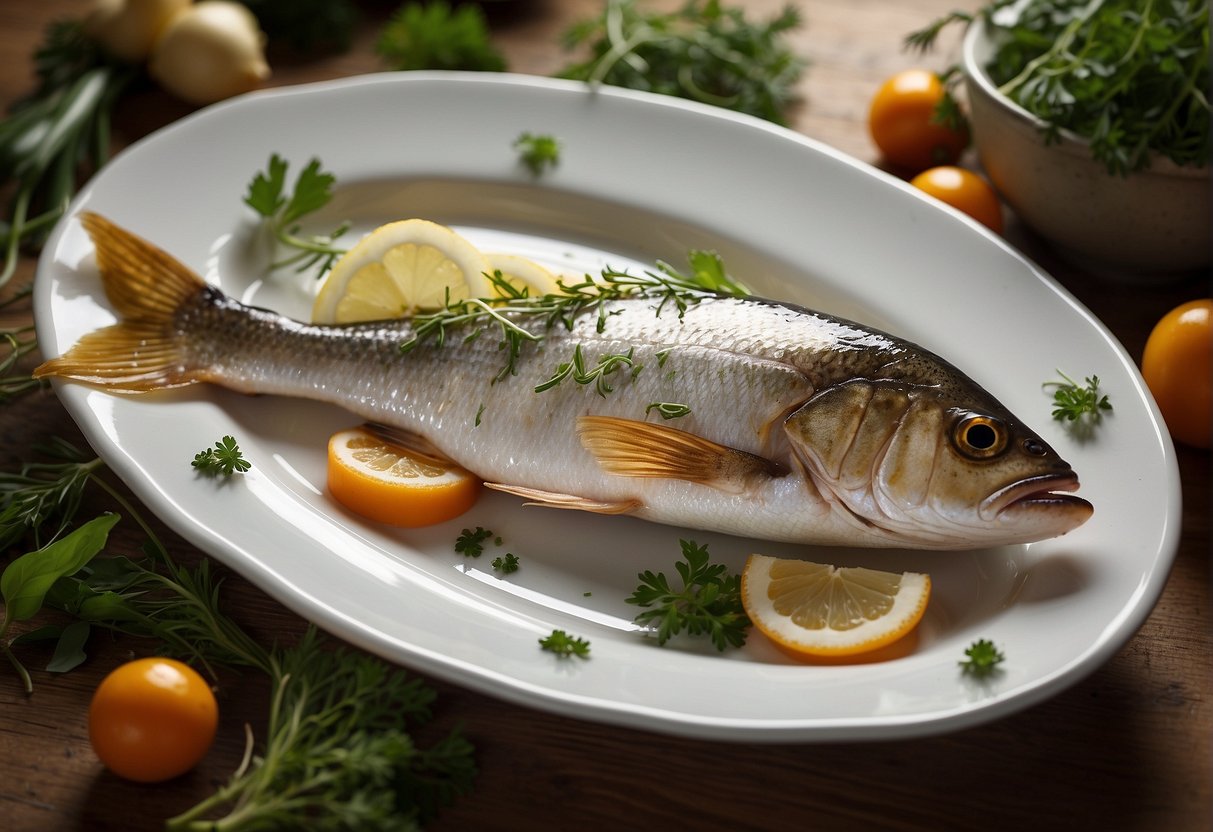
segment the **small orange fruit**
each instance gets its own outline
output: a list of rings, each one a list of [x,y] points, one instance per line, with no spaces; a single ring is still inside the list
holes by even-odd
[[[874,651],[910,634],[924,614],[932,586],[928,575],[917,573],[894,573],[858,567],[844,567],[751,554],[744,568],[741,581],[743,606],[754,626],[783,648],[800,655],[822,657],[853,656]]]
[[[333,497],[352,511],[375,521],[401,527],[415,527],[440,523],[458,516],[468,510],[478,498],[481,488],[480,480],[466,470],[449,463],[425,457],[393,444],[362,428],[352,428],[335,433],[330,439],[328,449],[328,488]]]
[[[179,776],[194,767],[211,747],[218,726],[218,706],[210,687],[198,673],[182,662],[165,658],[144,658],[125,663],[114,670],[100,683],[91,701],[88,717],[90,742],[102,763],[117,775],[138,782],[159,782]]]
[[[1209,448],[1213,443],[1213,331],[1213,299],[1206,298],[1185,303],[1170,311],[1158,321],[1147,340],[1141,362],[1142,375],[1155,399],[1173,439],[1200,448]]]
[[[879,87],[870,104],[868,126],[873,141],[888,162],[907,172],[918,172],[934,166],[955,163],[969,143],[968,130],[954,128],[935,120],[936,108],[947,92],[937,74],[924,69],[909,69],[894,74]]]
[[[982,177],[968,170],[953,166],[938,166],[924,171],[909,181],[911,185],[979,221],[997,233],[1002,233],[1003,221],[1000,201],[994,190]]]

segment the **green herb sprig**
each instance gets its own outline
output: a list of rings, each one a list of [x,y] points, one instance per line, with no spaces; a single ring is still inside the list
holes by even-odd
[[[85,36],[81,22],[64,21],[51,24],[33,58],[39,84],[33,93],[16,103],[0,123],[0,189],[12,189],[5,220],[0,221],[0,247],[4,254],[0,270],[0,286],[10,281],[23,246],[40,246],[76,192],[78,178],[98,170],[109,158],[111,111],[138,73],[134,69],[109,62],[94,43]]]
[[[519,155],[519,160],[536,178],[559,163],[561,150],[561,144],[556,137],[545,134],[533,134],[529,132],[523,132],[515,141],[513,146]]]
[[[490,71],[503,71],[506,67],[505,59],[493,44],[483,11],[475,4],[464,4],[454,8],[444,0],[436,0],[427,3],[411,2],[399,7],[382,31],[374,49],[392,70],[419,70],[424,69]]]
[[[504,574],[511,574],[517,572],[520,568],[520,560],[517,555],[507,552],[504,556],[500,556],[494,559],[491,563],[494,570],[499,571]]]
[[[907,37],[907,45],[919,49],[931,48],[941,30],[954,23],[967,24],[980,17],[996,45],[993,58],[985,68],[999,91],[1044,121],[1043,141],[1057,142],[1063,129],[1089,140],[1091,155],[1116,176],[1148,168],[1152,152],[1179,164],[1201,167],[1209,163],[1213,141],[1210,136],[1209,4],[1201,0],[1143,4],[1137,0],[1104,0],[1094,3],[1071,0],[996,0],[973,14],[952,12]]]
[[[648,609],[634,617],[637,623],[647,627],[656,625],[657,643],[662,646],[670,639],[684,631],[689,635],[708,635],[717,649],[722,651],[729,647],[740,647],[745,643],[750,622],[741,601],[740,575],[730,575],[724,564],[711,564],[707,547],[688,540],[680,540],[683,559],[674,564],[683,585],[675,589],[664,573],[647,570],[639,574],[640,584],[626,602]]]
[[[958,663],[963,673],[980,678],[987,677],[994,673],[1005,659],[1003,652],[998,649],[991,640],[981,639],[972,643],[965,651],[966,658]]]
[[[491,530],[478,526],[474,529],[463,528],[454,545],[455,552],[474,559],[484,553],[484,542],[495,536]],[[501,538],[496,538],[497,545],[501,544]]]
[[[332,199],[335,176],[322,169],[319,159],[313,159],[301,170],[289,192],[286,188],[287,162],[276,153],[271,155],[265,171],[256,173],[247,188],[243,202],[259,214],[277,242],[293,252],[270,266],[275,269],[293,266],[300,272],[314,269],[318,278],[324,275],[346,250],[335,243],[348,229],[348,223],[342,223],[330,233],[304,236],[300,231],[300,220],[326,206]]]
[[[1060,370],[1056,370],[1062,380],[1046,382],[1043,386],[1046,390],[1052,388],[1054,405],[1052,416],[1054,420],[1086,424],[1093,426],[1101,420],[1103,413],[1114,410],[1108,396],[1100,393],[1098,375],[1092,375],[1085,378],[1082,386]]]
[[[192,467],[204,475],[229,477],[236,473],[244,473],[251,469],[251,464],[244,456],[234,436],[226,435],[212,446],[197,453],[192,460]]]
[[[666,94],[719,106],[785,125],[789,106],[795,98],[795,88],[806,62],[784,43],[787,34],[801,25],[798,9],[789,4],[778,15],[765,22],[748,21],[741,6],[726,6],[718,0],[688,0],[680,9],[667,13],[642,11],[634,0],[608,0],[601,16],[581,22],[566,33],[565,42],[567,49],[590,49],[590,58],[568,65],[558,74],[562,77]]]
[[[590,642],[585,639],[572,636],[563,630],[555,629],[549,635],[538,640],[541,648],[546,651],[551,652],[562,658],[578,657],[584,659],[589,658],[590,650]]]
[[[413,319],[413,337],[401,344],[401,352],[409,352],[428,342],[440,348],[446,343],[448,333],[465,329],[465,340],[482,336],[484,327],[493,326],[499,330],[506,362],[493,380],[500,381],[515,373],[517,359],[525,345],[540,343],[553,327],[572,329],[579,315],[597,314],[596,332],[604,332],[609,317],[608,302],[623,299],[652,299],[657,316],[672,305],[680,318],[689,306],[716,295],[749,296],[748,288],[727,274],[719,255],[713,252],[692,251],[688,256],[693,268],[687,275],[660,261],[656,270],[633,274],[625,270],[605,268],[597,280],[588,277],[574,285],[559,281],[560,292],[529,297],[496,274],[488,276],[501,293],[501,298],[471,299],[449,302],[438,312],[416,315]],[[557,368],[558,379],[542,382],[539,387],[546,390],[577,371],[575,360]],[[628,356],[616,356],[609,365],[591,379],[596,385],[610,367],[618,368]],[[583,376],[590,373],[582,357],[581,368]]]

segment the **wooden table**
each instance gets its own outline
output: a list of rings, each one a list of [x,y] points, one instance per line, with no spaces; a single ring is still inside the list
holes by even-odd
[[[481,773],[474,793],[441,815],[437,829],[859,829],[1054,828],[1208,830],[1213,806],[1210,766],[1211,706],[1209,584],[1209,453],[1180,447],[1184,508],[1181,550],[1163,596],[1142,630],[1106,665],[1052,700],[982,727],[915,741],[812,745],[721,744],[604,726],[520,707],[437,681],[439,725],[462,723],[476,746]],[[106,774],[86,741],[86,709],[92,691],[106,672],[143,645],[130,641],[103,639],[86,665],[64,676],[35,671],[36,694],[27,699],[7,667],[0,668],[0,830],[23,832],[76,829],[150,830],[205,796],[233,770],[243,747],[242,723],[263,724],[265,686],[252,676],[234,680],[225,694],[221,734],[211,754],[194,772],[165,785],[141,788]],[[921,60],[900,51],[901,36],[959,4],[953,0],[820,0],[802,4],[807,24],[796,37],[799,48],[812,59],[794,127],[864,160],[878,161],[865,129],[867,101],[885,75]],[[1137,357],[1153,322],[1173,305],[1209,293],[1202,278],[1163,288],[1130,287],[1065,264],[1012,219],[1006,236],[1078,296]],[[497,41],[516,71],[550,75],[566,60],[556,38],[568,24],[598,9],[598,0],[537,0],[494,4],[493,23]],[[0,5],[0,105],[31,89],[30,57],[47,20],[82,14],[84,0],[44,0]],[[43,392],[0,407],[0,464],[13,465],[32,443],[55,434],[82,441],[52,394]],[[275,63],[274,86],[379,70],[370,43],[392,3],[371,4],[354,48],[343,56]],[[298,633],[303,623],[236,576],[225,585],[230,611],[249,630],[267,639]],[[149,91],[124,104],[115,123],[120,141],[129,141],[188,112],[188,107]],[[198,555],[165,530],[168,545],[186,561]],[[753,14],[773,14],[779,0],[747,2]],[[33,275],[34,259],[27,256],[14,283],[26,283]],[[928,58],[939,69],[945,57]]]

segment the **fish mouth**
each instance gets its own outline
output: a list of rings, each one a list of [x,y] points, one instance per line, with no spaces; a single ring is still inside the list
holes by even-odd
[[[1090,502],[1069,492],[1078,491],[1079,479],[1073,472],[1043,475],[1022,480],[993,493],[982,502],[979,513],[986,519],[1002,518],[1004,514],[1013,516],[1042,510],[1052,513],[1071,515],[1076,525],[1081,524],[1094,512]]]

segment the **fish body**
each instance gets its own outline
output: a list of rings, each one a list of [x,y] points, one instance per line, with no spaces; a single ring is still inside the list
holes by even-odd
[[[122,322],[87,336],[64,355],[41,366],[36,375],[73,378],[125,393],[203,382],[247,393],[293,396],[329,402],[408,437],[406,443],[469,469],[494,487],[545,505],[607,513],[770,540],[832,545],[956,549],[1031,541],[1066,533],[1090,517],[1091,504],[1069,493],[1079,485],[1069,465],[983,389],[939,357],[896,337],[800,307],[757,299],[704,295],[679,310],[643,297],[603,301],[596,314],[582,314],[544,329],[541,341],[522,344],[506,373],[501,338],[492,330],[449,333],[444,343],[419,339],[416,318],[339,326],[307,324],[230,300],[164,252],[90,213],[82,218],[97,247],[97,267]],[[612,366],[599,383],[569,378],[536,392],[576,351],[584,368]],[[677,404],[678,418],[662,419],[657,403]],[[519,325],[528,325],[524,313],[508,312]]]

